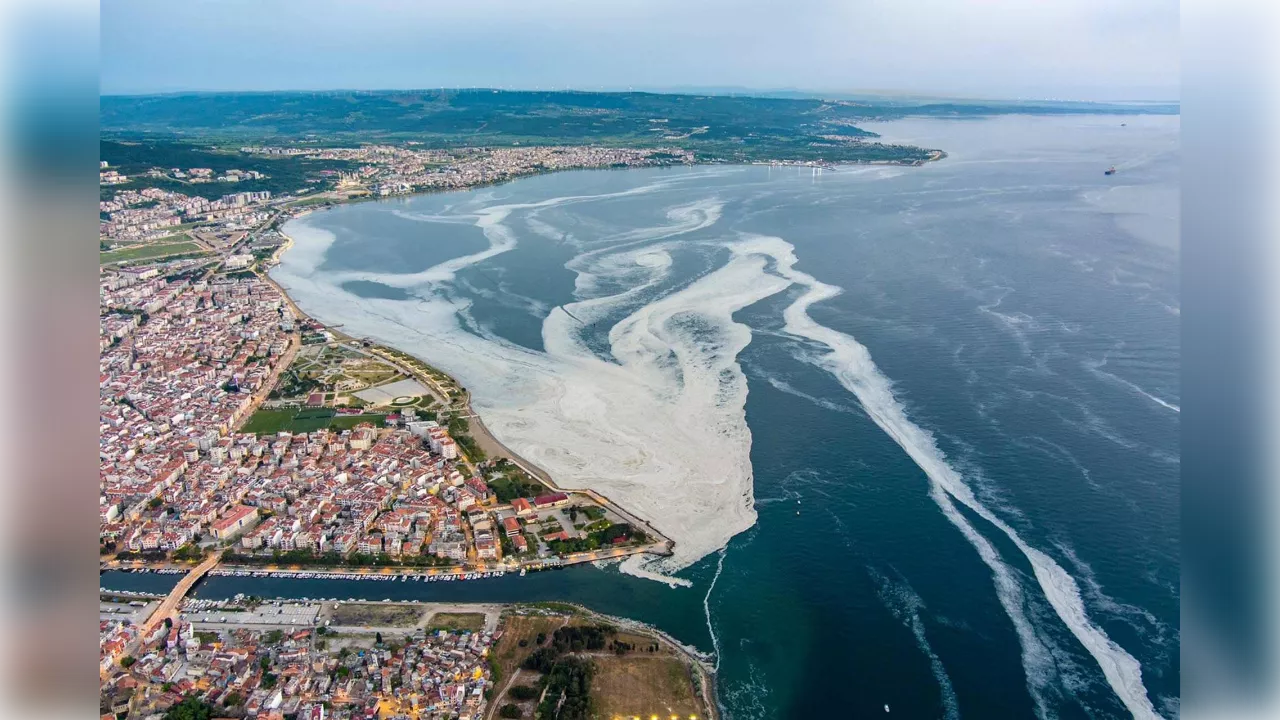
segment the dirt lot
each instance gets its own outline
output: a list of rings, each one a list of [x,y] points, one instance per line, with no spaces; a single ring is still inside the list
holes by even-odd
[[[441,612],[433,615],[429,621],[429,630],[446,630],[450,631],[463,630],[478,631],[484,628],[485,618],[484,613],[449,613]]]
[[[332,624],[340,626],[399,627],[411,627],[421,620],[424,608],[402,605],[344,604],[333,609]],[[480,615],[481,621],[484,615]]]
[[[596,673],[591,682],[592,705],[599,718],[634,717],[650,718],[654,715],[665,718],[675,715],[686,718],[691,715],[704,716],[704,711],[695,691],[689,668],[679,659],[669,654],[633,652],[621,657],[594,657]]]

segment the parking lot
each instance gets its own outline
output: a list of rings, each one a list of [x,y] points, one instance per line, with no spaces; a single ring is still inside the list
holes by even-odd
[[[127,620],[133,624],[137,625],[142,623],[158,605],[158,601],[134,601],[142,604],[138,606],[132,605],[128,602],[110,602],[100,601],[100,619],[105,620],[120,621]]]
[[[212,609],[198,612],[184,613],[182,618],[198,625],[241,625],[264,626],[287,626],[302,627],[314,625],[320,609],[319,604],[281,603],[265,603],[252,611],[229,611]]]

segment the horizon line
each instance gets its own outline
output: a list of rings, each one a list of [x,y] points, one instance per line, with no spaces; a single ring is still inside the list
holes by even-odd
[[[991,97],[937,94],[890,90],[811,90],[788,88],[763,89],[726,87],[699,91],[698,87],[660,89],[651,87],[598,89],[586,89],[574,87],[552,88],[528,87],[509,88],[477,85],[473,86],[429,86],[409,88],[245,89],[190,89],[99,93],[99,98],[137,98],[194,95],[241,94],[329,94],[356,93],[381,94],[438,91],[487,91],[509,93],[545,93],[737,96],[771,100],[802,99],[770,97],[765,95],[784,93],[812,96],[814,100],[837,95],[860,96],[890,100],[923,100],[948,102],[1069,103],[1104,105],[1140,104],[1145,105],[1180,105],[1180,99],[1091,100],[1071,98],[1031,97]]]

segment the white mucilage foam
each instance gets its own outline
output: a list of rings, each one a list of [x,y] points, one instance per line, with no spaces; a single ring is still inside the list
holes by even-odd
[[[722,205],[711,197],[670,207],[664,224],[595,239],[558,236],[580,252],[565,265],[577,274],[574,302],[551,310],[542,323],[543,351],[531,350],[489,333],[477,334],[463,326],[469,303],[451,291],[457,271],[514,249],[519,239],[505,223],[512,212],[653,191],[660,182],[622,192],[480,208],[469,216],[488,238],[489,248],[415,273],[318,272],[333,236],[300,220],[288,226],[296,244],[272,273],[301,307],[324,322],[341,323],[444,368],[471,390],[475,408],[498,439],[568,488],[596,489],[676,541],[674,556],[655,562],[629,560],[622,570],[665,582],[688,583],[657,572],[673,573],[720,549],[756,521],[750,460],[751,435],[745,419],[746,379],[736,358],[751,340],[751,328],[732,320],[736,311],[797,285],[803,292],[783,311],[784,332],[827,349],[803,358],[829,371],[857,400],[867,415],[923,469],[930,481],[930,495],[992,571],[998,597],[1019,636],[1030,689],[1040,715],[1047,717],[1057,672],[1052,655],[1026,606],[1028,595],[1036,586],[1065,626],[1097,662],[1111,688],[1136,718],[1158,718],[1145,690],[1139,663],[1089,619],[1076,581],[1048,555],[1028,544],[1012,527],[977,498],[925,430],[913,423],[865,347],[848,335],[820,325],[808,315],[808,307],[841,292],[798,270],[793,246],[779,238],[745,234],[729,240],[689,235],[716,226]],[[718,267],[680,287],[668,288],[675,250],[693,243],[729,253]],[[963,507],[1005,535],[1032,567],[1036,585],[1027,584],[959,508]],[[359,298],[340,287],[354,278],[409,289],[412,300]],[[588,347],[585,327],[608,319],[607,358]],[[558,237],[555,227],[539,219],[533,231],[547,239]]]
[[[456,376],[472,393],[474,406],[495,436],[517,453],[548,472],[562,488],[598,490],[675,540],[674,556],[657,561],[623,563],[624,572],[687,586],[687,581],[655,574],[675,572],[726,545],[730,538],[755,523],[749,433],[745,418],[746,380],[735,358],[750,340],[750,329],[732,320],[733,312],[786,288],[789,281],[764,272],[766,257],[736,254],[727,264],[649,303],[644,292],[667,277],[673,260],[663,242],[716,224],[722,205],[712,197],[670,208],[665,225],[629,231],[586,249],[566,265],[579,274],[578,301],[552,310],[543,322],[544,352],[537,352],[491,335],[480,336],[466,330],[458,320],[468,305],[441,292],[460,270],[515,248],[517,237],[504,223],[512,211],[650,191],[658,184],[607,195],[555,198],[535,203],[482,208],[471,216],[489,240],[489,248],[415,273],[318,272],[333,236],[302,221],[289,224],[295,246],[272,273],[302,308],[322,321],[341,324],[421,357]],[[607,333],[612,359],[598,357],[581,337],[582,323],[611,314],[622,317]],[[356,297],[340,286],[355,278],[407,289],[418,296],[408,301]],[[626,289],[611,295],[587,297],[599,281]],[[553,231],[544,223],[537,228],[544,235]]]
[[[993,572],[1000,601],[1013,622],[1021,640],[1030,689],[1041,717],[1049,715],[1042,695],[1052,660],[1023,609],[1023,588],[997,550],[954,506],[957,502],[1002,532],[1029,561],[1039,588],[1059,618],[1096,661],[1111,688],[1135,718],[1158,718],[1142,681],[1140,663],[1089,619],[1076,580],[1048,555],[1028,544],[1011,526],[980,502],[937,446],[931,434],[911,421],[892,391],[892,383],[876,366],[867,349],[852,337],[817,323],[808,314],[808,307],[842,292],[797,269],[793,246],[780,238],[751,235],[733,246],[736,253],[753,253],[773,258],[775,272],[806,289],[784,312],[784,332],[824,345],[829,351],[817,361],[854,395],[873,421],[906,452],[930,479],[932,496],[949,520],[962,532]]]

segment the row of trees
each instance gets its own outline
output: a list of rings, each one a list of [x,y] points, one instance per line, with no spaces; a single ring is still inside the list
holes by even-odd
[[[604,649],[610,637],[616,633],[615,628],[605,625],[575,626],[559,628],[554,633],[549,644],[539,648],[529,655],[522,665],[526,669],[545,674],[550,672],[565,654]],[[546,637],[540,634],[537,643],[542,646]]]

